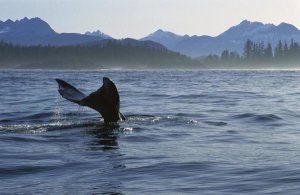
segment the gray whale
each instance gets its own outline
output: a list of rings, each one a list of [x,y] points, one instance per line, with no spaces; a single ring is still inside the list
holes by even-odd
[[[74,87],[70,84],[60,79],[56,79],[57,83],[58,83],[59,87],[58,91],[62,97],[72,102],[80,105],[89,107],[97,111],[101,114],[104,119],[104,122],[107,123],[116,122],[122,120],[127,120],[124,116],[120,111],[120,99],[118,91],[115,85],[112,80],[106,77],[103,77],[103,83],[102,87],[88,95],[88,96],[83,93]]]

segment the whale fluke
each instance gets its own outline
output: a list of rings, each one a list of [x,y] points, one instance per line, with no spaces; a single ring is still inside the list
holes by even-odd
[[[70,84],[60,79],[56,79],[59,86],[58,90],[62,97],[70,101],[78,104],[82,106],[86,106],[91,108],[97,111],[101,114],[104,119],[105,123],[116,122],[120,120],[127,120],[124,116],[120,111],[120,99],[118,91],[113,81],[106,77],[103,77],[103,84],[101,88],[87,96],[76,88]]]
[[[70,101],[75,103],[80,104],[81,100],[88,96],[86,96],[86,95],[68,83],[60,79],[56,79],[57,83],[58,81],[59,87],[58,92],[59,92],[61,96]]]

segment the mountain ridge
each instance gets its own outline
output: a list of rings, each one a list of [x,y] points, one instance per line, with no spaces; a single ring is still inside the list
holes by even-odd
[[[82,34],[76,33],[58,33],[54,31],[48,23],[41,19],[37,17],[29,19],[26,17],[20,20],[13,21],[9,19],[4,22],[0,20],[0,40],[14,44],[27,46],[38,45],[51,45],[56,46],[73,45],[80,44],[93,41],[97,41],[106,39],[108,37],[94,36],[90,36]]]
[[[84,33],[85,35],[92,36],[101,37],[105,39],[114,39],[112,37],[104,33],[99,30],[95,30],[97,31],[91,31],[93,32],[88,31]]]
[[[294,26],[290,24],[282,22],[278,25],[270,24],[264,24],[260,22],[251,22],[247,20],[243,20],[242,22],[237,25],[231,27],[222,33],[216,36],[210,36],[206,35],[198,36],[196,35],[192,36],[184,35],[182,36],[174,34],[177,36],[170,36],[170,31],[159,31],[159,36],[157,36],[157,31],[141,39],[142,40],[151,40],[160,43],[164,45],[169,49],[175,51],[194,57],[204,56],[211,54],[219,54],[226,49],[242,53],[244,44],[248,38],[256,42],[264,41],[265,42],[269,42],[273,45],[277,44],[279,40],[283,41],[288,42],[292,39],[298,42],[300,41],[300,30]],[[166,39],[162,39],[163,36]]]

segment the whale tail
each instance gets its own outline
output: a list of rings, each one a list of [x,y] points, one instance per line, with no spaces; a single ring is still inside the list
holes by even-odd
[[[86,106],[91,108],[99,112],[102,116],[106,122],[115,122],[119,120],[126,120],[125,116],[119,111],[120,103],[119,94],[117,89],[114,83],[108,78],[104,77],[103,80],[103,86],[99,89],[97,91],[93,92],[87,96],[76,88],[70,84],[60,79],[56,79],[59,86],[58,90],[62,97],[74,103],[76,103],[82,106]]]

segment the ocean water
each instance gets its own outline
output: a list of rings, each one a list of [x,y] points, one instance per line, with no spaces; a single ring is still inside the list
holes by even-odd
[[[7,194],[225,194],[299,194],[300,186],[300,72],[296,71],[140,71],[110,70],[88,71],[6,71],[2,70],[0,76],[0,194]],[[91,109],[80,107],[60,97],[57,91],[58,86],[54,79],[61,78],[77,87],[87,94],[101,87],[103,76],[112,78],[117,86],[121,97],[121,110],[128,119],[113,126],[105,126],[99,114]]]

